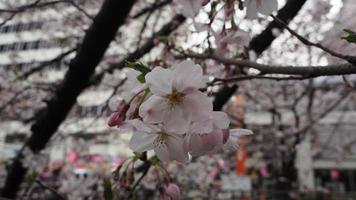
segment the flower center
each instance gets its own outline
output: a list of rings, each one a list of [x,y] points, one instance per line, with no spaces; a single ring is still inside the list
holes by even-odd
[[[154,143],[154,144],[158,146],[158,145],[162,145],[165,144],[166,141],[169,136],[167,133],[163,132],[159,132],[157,133],[158,135],[155,140]]]
[[[173,89],[172,93],[165,96],[165,97],[172,105],[176,105],[181,103],[182,102],[185,95],[184,94],[179,92],[175,89]]]

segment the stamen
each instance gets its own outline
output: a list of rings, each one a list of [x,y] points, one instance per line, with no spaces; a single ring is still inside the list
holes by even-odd
[[[172,93],[165,96],[165,97],[173,107],[173,105],[177,105],[179,104],[183,101],[185,94],[179,92],[178,93],[176,89],[173,89]]]
[[[167,139],[169,136],[167,133],[163,132],[159,132],[157,133],[158,135],[155,140],[154,142],[155,143],[153,144],[157,146],[165,144]]]

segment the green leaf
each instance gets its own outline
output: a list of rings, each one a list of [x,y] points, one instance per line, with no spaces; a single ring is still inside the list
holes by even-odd
[[[133,62],[127,61],[126,63],[126,67],[128,67],[140,72],[145,75],[151,71],[151,69],[147,68],[149,67],[140,62]]]
[[[145,83],[145,75],[151,71],[151,69],[147,68],[149,67],[140,62],[133,62],[127,61],[126,63],[126,67],[128,67],[140,72],[142,73],[136,77],[139,82],[141,83]]]
[[[141,83],[145,83],[145,75],[142,73],[135,78]]]
[[[150,160],[152,165],[157,165],[160,161],[158,157],[156,156],[152,157]]]
[[[33,170],[31,173],[28,173],[25,179],[25,180],[29,187],[33,186],[32,185],[35,181],[38,175],[38,174],[37,172]]]
[[[344,33],[345,31],[348,35],[341,38],[346,40],[350,43],[356,43],[356,33],[353,31],[349,29],[344,29]]]
[[[111,200],[115,199],[113,197],[112,184],[110,180],[106,178],[105,177],[103,181],[104,193],[104,199],[107,200]]]
[[[169,42],[169,37],[167,36],[160,36],[159,39],[159,41],[165,44],[168,44]]]

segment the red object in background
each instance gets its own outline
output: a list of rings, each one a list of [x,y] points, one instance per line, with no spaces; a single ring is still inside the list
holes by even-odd
[[[106,160],[104,156],[100,155],[96,155],[98,154],[94,155],[90,155],[89,161],[90,160],[92,162],[98,163],[102,163],[106,162]]]
[[[268,174],[268,170],[266,166],[264,166],[259,169],[261,170],[259,170],[262,177],[267,177],[269,173]]]
[[[213,179],[214,179],[218,173],[218,169],[215,167],[211,170],[210,175]]]
[[[79,158],[80,156],[78,155],[80,154],[74,151],[70,151],[67,156],[67,158],[68,162],[72,164],[76,162]]]
[[[330,172],[331,179],[334,180],[338,180],[340,175],[340,173],[338,169],[332,169]]]
[[[243,144],[240,149],[236,151],[236,170],[237,174],[242,176],[245,175],[246,175],[246,163],[247,157],[246,146],[247,145]]]

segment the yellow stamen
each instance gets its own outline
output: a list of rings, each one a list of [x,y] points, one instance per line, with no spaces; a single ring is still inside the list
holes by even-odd
[[[182,102],[185,95],[182,93],[176,91],[178,90],[174,89],[173,89],[172,93],[165,96],[165,97],[171,104],[172,105],[176,105],[181,103]]]
[[[166,141],[169,136],[167,133],[163,132],[159,132],[157,133],[158,135],[155,140],[154,143],[154,144],[158,146],[158,145],[162,145],[165,144]]]

